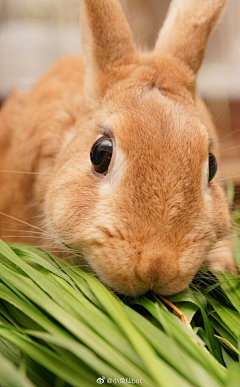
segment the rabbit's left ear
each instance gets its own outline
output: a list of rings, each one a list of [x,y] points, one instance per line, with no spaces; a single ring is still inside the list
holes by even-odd
[[[130,29],[122,9],[118,0],[81,0],[81,27],[83,58],[85,66],[85,83],[84,88],[86,97],[90,99],[101,95],[101,89],[103,89],[103,78],[106,79],[112,68],[117,65],[130,63],[136,54],[136,50]]]
[[[172,0],[167,16],[158,38],[154,51],[160,54],[168,54],[184,62],[196,74],[202,62],[207,42],[210,34],[218,19],[227,0]]]

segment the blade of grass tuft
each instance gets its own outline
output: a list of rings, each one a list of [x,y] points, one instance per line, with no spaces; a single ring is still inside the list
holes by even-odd
[[[1,352],[0,353],[0,379],[1,387],[35,387],[35,386],[26,376],[21,374],[17,368],[8,360],[3,356]]]

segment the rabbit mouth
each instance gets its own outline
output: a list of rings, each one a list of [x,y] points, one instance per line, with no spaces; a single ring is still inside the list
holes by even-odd
[[[158,295],[164,296],[168,296],[176,294],[184,290],[188,287],[192,280],[194,276],[194,274],[192,275],[187,277],[183,277],[179,276],[176,277],[170,281],[164,286],[158,287],[154,287],[152,290]]]
[[[164,295],[163,294],[164,289],[169,287],[176,279],[179,275],[179,273],[177,274],[172,278],[164,281],[164,285],[161,280],[161,279],[150,282],[149,284],[141,278],[141,276],[135,270],[136,277],[137,275],[138,280],[140,280],[142,284],[146,285],[150,288],[147,290],[151,290],[158,294]]]

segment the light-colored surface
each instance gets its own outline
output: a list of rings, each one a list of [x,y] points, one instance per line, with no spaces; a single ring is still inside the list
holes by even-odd
[[[78,0],[0,0],[0,96],[6,96],[13,87],[26,89],[59,57],[70,54],[80,55],[80,44],[78,18]],[[240,48],[240,0],[229,0],[227,8],[219,25],[210,40],[207,51],[206,59],[199,75],[199,86],[203,95],[208,98],[217,98],[240,97]],[[165,15],[169,0],[121,0],[126,11],[134,32],[135,39],[144,46],[153,44],[158,29]]]
[[[79,55],[81,51],[80,48],[79,24],[63,25],[59,29],[57,25],[50,23],[46,25],[39,21],[35,22],[30,21],[24,22],[18,20],[0,24],[0,97],[7,96],[13,87],[18,87],[23,90],[27,90],[54,62],[57,58],[72,54]]]

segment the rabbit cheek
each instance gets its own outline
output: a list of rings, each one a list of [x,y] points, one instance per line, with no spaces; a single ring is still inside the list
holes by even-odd
[[[231,236],[232,230],[230,216],[228,206],[223,189],[215,183],[210,184],[210,189],[212,200],[211,200],[212,222],[212,226],[216,234],[217,241],[223,238]]]
[[[134,261],[135,263],[139,255],[137,251],[132,244],[125,240],[120,238],[117,236],[108,232],[108,235],[98,235],[96,241],[91,240],[89,247],[89,253],[85,257],[88,262],[103,283],[119,293],[131,296],[138,296],[146,293],[150,288],[150,284],[144,281],[144,278],[141,278],[136,271]]]
[[[82,239],[81,232],[88,221],[89,216],[95,212],[95,208],[98,196],[98,191],[95,183],[91,177],[86,172],[76,177],[76,168],[71,171],[68,169],[60,175],[57,179],[53,181],[47,194],[45,203],[44,212],[45,222],[48,230],[53,235],[62,243],[72,244]]]

